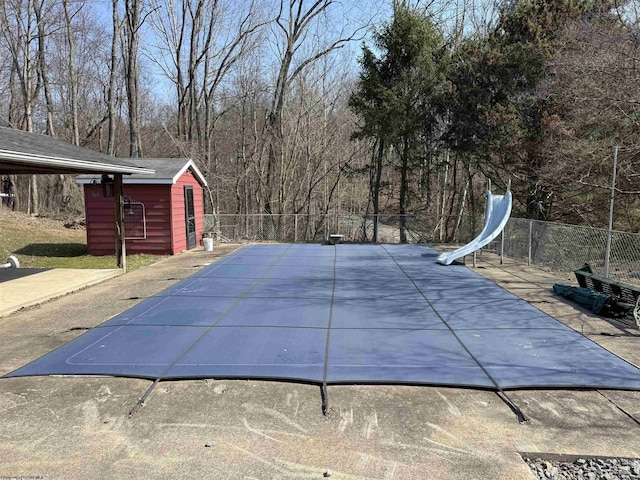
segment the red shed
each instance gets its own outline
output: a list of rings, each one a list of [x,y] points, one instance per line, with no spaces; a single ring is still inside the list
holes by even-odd
[[[201,241],[204,230],[204,189],[207,185],[205,178],[191,159],[128,159],[129,164],[155,170],[155,174],[137,174],[123,177],[126,249],[127,253],[174,254],[196,247]],[[85,208],[88,251],[89,255],[113,255],[115,251],[115,220],[113,208],[113,199],[106,197],[109,193],[100,176],[90,175],[79,175],[75,182],[84,186]]]

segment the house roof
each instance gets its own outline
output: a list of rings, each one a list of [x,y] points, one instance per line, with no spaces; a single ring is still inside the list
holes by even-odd
[[[109,174],[119,173],[128,174],[141,173],[152,174],[153,170],[143,166],[134,165],[129,159],[117,158],[70,144],[48,136],[0,126],[0,174],[33,174],[56,173],[74,174],[81,173]]]
[[[207,181],[202,173],[191,159],[187,158],[135,158],[127,161],[138,167],[148,169],[152,169],[156,173],[148,174],[133,174],[122,179],[124,184],[175,184],[182,175],[189,169],[196,178],[203,186],[207,186]],[[81,184],[89,184],[94,183],[100,180],[100,176],[96,175],[81,175],[76,178],[76,183]]]

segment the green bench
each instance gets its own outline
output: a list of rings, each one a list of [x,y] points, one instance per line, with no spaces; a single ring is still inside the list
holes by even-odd
[[[632,312],[637,326],[640,327],[640,287],[635,286],[620,282],[594,274],[589,264],[586,263],[582,266],[574,271],[577,281],[581,287],[590,289],[602,293],[613,296],[619,304],[622,304]]]

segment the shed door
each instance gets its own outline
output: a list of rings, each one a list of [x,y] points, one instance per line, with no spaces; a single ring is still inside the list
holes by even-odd
[[[186,229],[187,249],[195,248],[196,244],[196,225],[195,218],[194,199],[193,186],[184,186],[185,209]]]

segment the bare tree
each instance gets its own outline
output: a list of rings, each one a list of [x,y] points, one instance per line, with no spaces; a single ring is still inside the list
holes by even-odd
[[[68,52],[68,63],[67,67],[69,84],[71,115],[72,139],[74,145],[80,145],[79,121],[78,116],[78,77],[75,64],[75,57],[76,53],[75,48],[74,33],[72,23],[73,18],[80,10],[82,6],[81,4],[75,12],[70,12],[70,0],[62,0],[63,6],[66,31],[66,37]]]
[[[51,12],[42,12],[45,6],[46,0],[35,0],[33,6],[37,24],[38,48],[38,73],[40,76],[45,98],[47,115],[46,126],[46,134],[55,137],[54,118],[54,103],[52,98],[51,89],[49,78],[49,70],[46,55],[46,46],[47,38],[49,34],[47,30],[47,21],[51,16]]]
[[[207,34],[207,47],[204,51],[204,70],[205,74],[200,88],[204,102],[204,142],[208,152],[210,148],[211,130],[214,126],[217,115],[215,107],[219,87],[225,79],[230,71],[253,45],[252,41],[253,35],[266,23],[259,18],[255,3],[251,1],[246,11],[229,26],[225,37],[221,39],[221,45],[216,49],[210,48],[211,36],[211,30]]]
[[[107,100],[108,131],[107,152],[110,155],[115,155],[115,149],[116,119],[117,116],[116,107],[116,93],[118,77],[118,68],[119,64],[118,57],[120,41],[120,36],[123,25],[123,21],[119,18],[119,0],[112,0],[112,32],[109,65],[109,81],[107,89]]]
[[[259,20],[254,2],[245,2],[246,8],[238,9],[230,4],[223,5],[219,0],[152,0],[153,15],[150,23],[155,34],[157,43],[154,47],[161,55],[150,55],[176,89],[176,137],[198,144],[207,163],[210,151],[211,130],[215,122],[216,113],[214,105],[218,88],[236,62],[247,50],[252,36],[264,23]]]
[[[130,157],[138,157],[142,156],[142,150],[140,133],[139,88],[139,59],[140,29],[144,20],[142,16],[142,6],[143,0],[125,0],[124,27],[124,33],[123,37],[124,47],[122,52],[124,60],[124,70],[126,86],[128,113],[130,153]]]
[[[39,55],[37,47],[38,36],[37,31],[37,26],[34,16],[33,0],[7,0],[1,3],[0,12],[2,16],[0,21],[4,24],[2,30],[4,39],[12,57],[13,65],[19,85],[23,113],[20,124],[20,128],[33,133],[33,111],[41,85],[38,75],[38,59]],[[35,176],[31,176],[29,184],[28,213],[38,214],[38,184]]]
[[[56,137],[56,130],[54,126],[55,106],[53,99],[50,78],[50,67],[47,54],[47,46],[50,34],[49,25],[54,30],[58,27],[54,24],[57,19],[56,4],[45,0],[34,0],[33,6],[37,24],[38,46],[38,71],[45,99],[46,111],[46,135]],[[47,189],[49,193],[46,198],[47,208],[56,210],[64,207],[68,195],[66,177],[63,173],[42,179],[53,185]],[[71,26],[69,21],[67,27],[67,34],[71,35]],[[64,1],[65,14],[67,14],[68,0]],[[76,112],[74,124],[77,128],[77,107]],[[79,144],[76,136],[74,136],[75,144]]]
[[[4,26],[2,30],[6,45],[10,51],[22,98],[22,106],[23,112],[20,124],[21,129],[28,131],[33,131],[33,110],[38,94],[41,85],[38,80],[38,68],[37,31],[37,25],[34,18],[33,0],[9,0],[1,3],[2,22]]]
[[[279,55],[275,86],[273,91],[263,134],[264,142],[260,169],[263,173],[261,180],[263,207],[265,212],[274,213],[273,202],[278,200],[274,195],[274,186],[278,181],[276,167],[283,162],[283,141],[282,118],[286,98],[293,81],[312,64],[357,38],[366,26],[359,26],[349,31],[341,31],[330,39],[322,31],[326,32],[331,9],[338,4],[333,0],[317,0],[306,3],[302,0],[280,0],[278,14],[275,21],[275,33],[280,35],[276,45]],[[277,210],[282,212],[284,207],[281,202]],[[317,39],[312,42],[310,38]]]
[[[149,56],[169,80],[174,83],[176,90],[177,106],[176,131],[178,138],[184,138],[188,128],[187,123],[188,99],[184,69],[184,61],[188,23],[188,11],[190,3],[188,0],[150,0],[153,13],[150,17],[150,25],[155,34],[154,52],[150,52]]]

